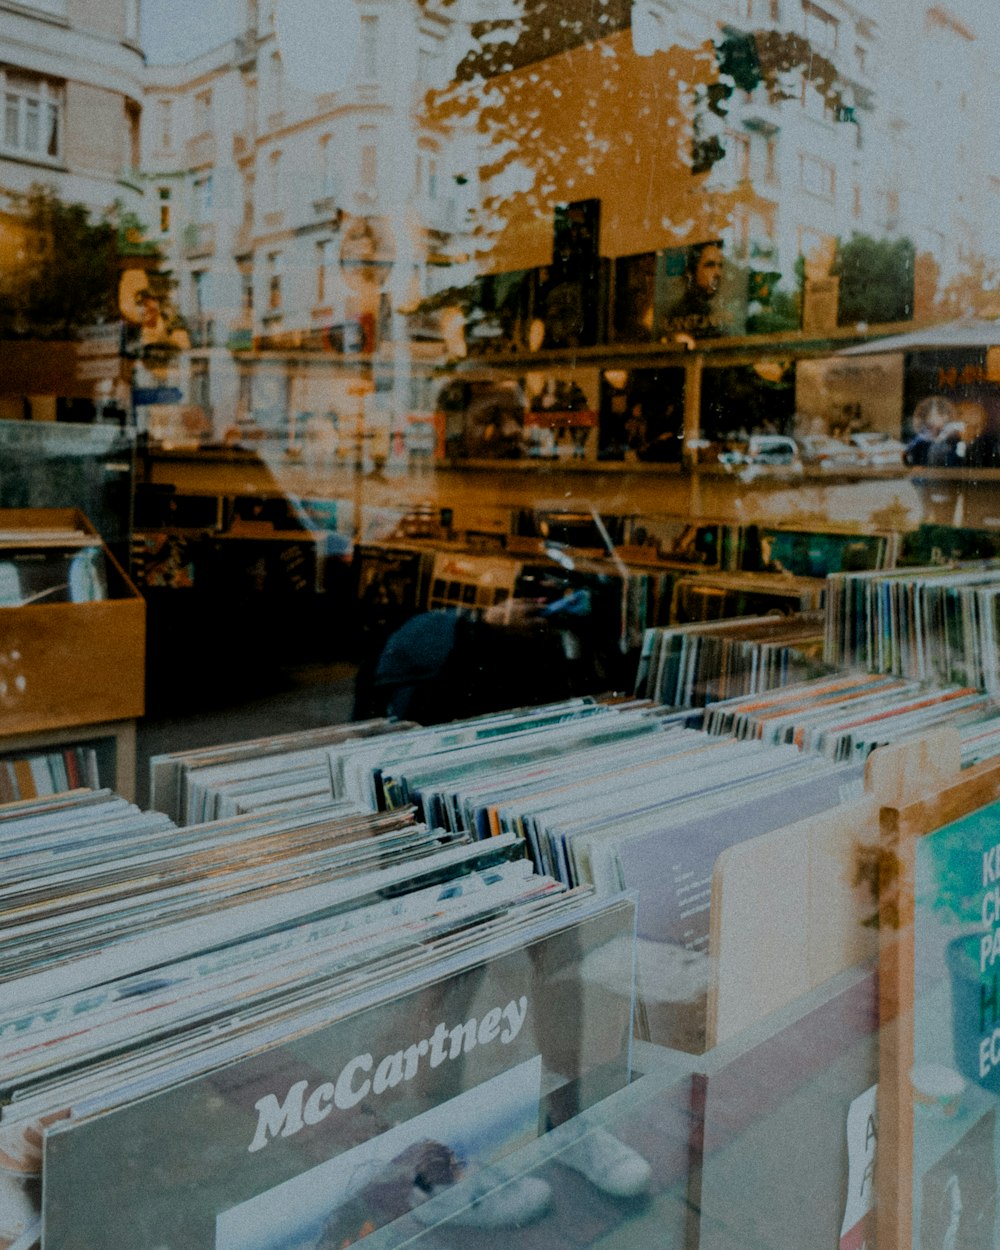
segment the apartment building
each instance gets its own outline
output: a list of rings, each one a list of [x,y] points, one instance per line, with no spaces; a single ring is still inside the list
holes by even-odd
[[[139,38],[139,0],[23,0],[19,3],[0,3],[0,98],[3,110],[0,126],[0,194],[26,191],[34,182],[53,186],[63,199],[83,203],[99,214],[120,200],[133,209],[139,206],[140,125],[145,69]]]
[[[716,238],[750,283],[760,274],[774,290],[798,291],[805,261],[806,322],[821,328],[837,311],[820,299],[838,241],[856,232],[882,239],[910,238],[934,263],[941,285],[973,257],[1000,254],[992,204],[1000,191],[1000,163],[981,108],[988,60],[968,23],[938,4],[905,7],[874,0],[620,0],[557,27],[475,0],[440,6],[358,0],[355,51],[341,79],[327,82],[321,59],[302,68],[302,45],[270,0],[247,0],[242,33],[192,61],[148,71],[142,145],[149,214],[170,259],[191,333],[188,395],[212,414],[216,435],[234,426],[282,433],[292,445],[310,433],[344,443],[363,425],[387,441],[435,406],[434,363],[465,348],[458,319],[473,350],[500,333],[497,317],[476,307],[469,283],[483,274],[511,286],[553,264],[553,227],[563,204],[596,204],[595,247],[623,282],[629,264]],[[450,343],[445,345],[441,297],[433,315],[413,315],[427,297],[454,288]],[[530,312],[515,349],[559,345],[553,338]],[[588,405],[599,407],[597,368],[582,377]]]
[[[883,230],[875,198],[869,194],[880,136],[886,131],[886,117],[875,94],[875,84],[884,67],[884,39],[879,23],[879,3],[856,4],[833,0],[821,5],[808,0],[730,0],[720,8],[722,30],[772,31],[774,65],[762,64],[761,83],[750,91],[737,91],[726,123],[724,175],[748,181],[755,193],[751,203],[736,208],[730,230],[734,251],[754,263],[765,261],[790,284],[798,256],[821,273],[827,272],[838,239],[853,231],[880,235]],[[795,48],[809,48],[809,57],[797,58]]]
[[[905,27],[900,11],[894,8],[893,45],[901,68],[895,79],[893,143],[881,153],[898,193],[897,227],[911,234],[918,251],[933,256],[940,269],[942,287],[966,274],[986,277],[1000,253],[1000,144],[987,104],[995,78],[996,43],[986,6],[930,4],[923,7],[918,20]]]
[[[432,75],[450,24],[432,8],[376,2],[358,7],[357,53],[343,81],[320,82],[303,73],[271,3],[245,7],[245,30],[238,36],[183,65],[150,67],[142,150],[154,227],[178,284],[178,297],[191,331],[188,386],[190,399],[212,415],[217,436],[236,425],[289,434],[353,438],[360,419],[383,428],[429,408],[418,368],[405,396],[380,386],[378,363],[391,364],[394,380],[409,372],[411,360],[431,350],[409,342],[403,310],[414,307],[434,286],[435,258],[455,231],[462,211],[450,172],[456,150],[439,131],[420,123],[420,84]]]

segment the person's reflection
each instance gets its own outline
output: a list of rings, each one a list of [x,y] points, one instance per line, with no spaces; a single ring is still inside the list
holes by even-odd
[[[937,396],[931,396],[919,402],[914,410],[913,417],[914,435],[906,447],[904,454],[905,463],[912,466],[924,466],[928,464],[931,450],[946,425],[960,419],[951,400]]]
[[[664,327],[668,333],[686,333],[696,337],[709,337],[723,335],[725,327],[722,312],[718,307],[718,297],[724,276],[725,260],[721,244],[717,240],[693,245],[688,249],[685,260],[684,281],[684,292],[667,313]]]

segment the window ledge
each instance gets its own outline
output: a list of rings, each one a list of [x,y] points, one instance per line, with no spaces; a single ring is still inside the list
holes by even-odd
[[[0,10],[6,11],[28,17],[32,20],[44,22],[63,28],[69,28],[71,24],[68,17],[63,14],[58,14],[31,6],[16,3],[11,0],[0,0]]]
[[[69,173],[69,168],[62,157],[54,158],[38,154],[27,154],[22,152],[10,150],[0,146],[0,159],[53,171]],[[4,8],[2,0],[0,0],[0,9]]]

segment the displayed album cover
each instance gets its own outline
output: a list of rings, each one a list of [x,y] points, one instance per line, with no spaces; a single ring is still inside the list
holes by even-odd
[[[826,578],[829,574],[857,570],[874,570],[884,566],[887,539],[880,535],[860,535],[782,530],[751,526],[744,531],[741,540],[742,569],[757,572],[785,572],[797,577],[813,577]]]
[[[425,606],[427,572],[430,561],[427,552],[371,545],[357,548],[354,559],[357,570],[357,597],[362,628],[370,631],[389,633]]]
[[[723,240],[703,240],[685,247],[665,249],[657,254],[654,306],[654,338],[658,341],[671,341],[679,334],[696,339],[740,335],[746,332],[748,293],[748,274],[726,255]]]
[[[284,496],[274,496],[242,495],[233,497],[230,527],[233,531],[238,531],[242,525],[261,527],[277,531],[299,530],[303,528],[297,509],[297,502]]]
[[[653,342],[655,292],[656,286],[657,254],[652,252],[617,258],[614,263],[615,288],[613,318],[614,339],[624,342]]]
[[[312,498],[299,498],[293,501],[295,512],[301,524],[310,529],[333,532],[338,530],[338,519],[344,520],[338,517],[338,510],[344,511],[338,501]]]
[[[207,548],[203,536],[172,532],[136,534],[133,539],[132,554],[136,580],[147,589],[190,589],[196,585],[199,563],[203,563]]]
[[[925,1096],[938,1096],[928,1107],[919,1107],[913,1118],[914,1195],[913,1216],[921,1250],[977,1250],[995,1245],[997,1181],[995,1158],[995,1109],[1000,1087],[1000,839],[997,828],[1000,804],[993,803],[916,840],[914,875],[914,1016],[913,1077]]]
[[[503,556],[440,553],[435,554],[427,607],[432,610],[451,609],[473,615],[512,597],[521,566],[519,562]]]
[[[315,592],[318,587],[318,561],[316,548],[311,539],[297,541],[293,539],[241,537],[221,537],[208,540],[215,559],[213,589],[222,593],[245,594],[302,594]]]
[[[527,346],[534,278],[534,270],[520,270],[480,276],[476,281],[474,307],[466,325],[466,337],[469,353],[475,355],[523,349]]]
[[[551,348],[595,345],[600,334],[601,286],[606,263],[600,257],[601,199],[594,198],[557,205],[554,213],[552,263],[536,270],[533,297],[533,313],[544,326],[544,346]]]
[[[431,968],[342,1005],[339,1019],[296,1026],[294,1016],[265,1048],[156,1093],[123,1102],[115,1109],[62,1122],[47,1129],[44,1148],[43,1239],[46,1250],[155,1250],[168,1244],[190,1250],[277,1250],[302,1245],[338,1248],[410,1211],[431,1193],[515,1151],[525,1142],[623,1087],[629,1080],[634,907],[628,900],[584,903],[556,928],[526,925],[500,944]]]
[[[753,796],[736,795],[739,807],[694,817],[651,834],[621,839],[616,848],[622,882],[627,889],[636,889],[639,900],[639,937],[662,947],[662,966],[682,960],[682,951],[704,958],[708,953],[712,872],[717,858],[726,848],[800,821],[838,805],[845,794],[860,782],[861,769],[851,765],[788,783],[777,772],[764,792]],[[640,970],[639,993],[651,1041],[698,1053],[706,1044],[707,978],[702,991],[685,999],[667,977],[660,981]]]

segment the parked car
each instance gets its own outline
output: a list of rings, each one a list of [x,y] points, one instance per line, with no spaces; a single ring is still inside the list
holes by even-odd
[[[828,471],[834,471],[861,465],[865,463],[864,452],[858,447],[829,435],[822,434],[804,435],[799,441],[803,460],[813,467]]]
[[[864,464],[869,466],[894,467],[902,465],[906,445],[900,441],[880,432],[872,431],[851,433],[850,443],[862,453]]]
[[[719,455],[719,463],[731,466],[751,465],[762,466],[796,466],[801,468],[801,460],[798,446],[793,438],[787,436],[766,434],[767,435],[752,435],[744,445],[731,447]]]

